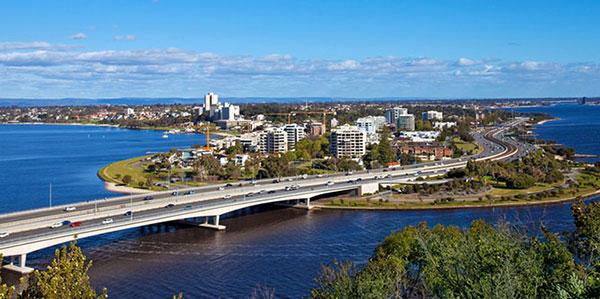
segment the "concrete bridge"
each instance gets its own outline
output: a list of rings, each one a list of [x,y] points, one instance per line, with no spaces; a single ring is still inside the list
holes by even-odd
[[[325,176],[297,177],[274,181],[246,182],[231,186],[220,185],[186,189],[175,192],[158,192],[140,195],[120,197],[56,207],[31,210],[0,215],[0,232],[6,232],[10,235],[0,239],[0,253],[11,261],[2,269],[22,273],[28,273],[34,270],[26,265],[27,254],[45,248],[75,240],[127,229],[164,222],[197,219],[202,219],[198,226],[221,230],[226,228],[220,222],[221,215],[248,207],[272,203],[289,203],[311,208],[311,199],[341,192],[355,191],[359,194],[372,194],[378,192],[381,185],[388,185],[420,177],[435,176],[442,174],[452,169],[464,167],[469,159],[482,160],[508,159],[518,153],[520,147],[502,140],[497,137],[508,128],[520,122],[514,121],[501,128],[495,128],[483,134],[476,135],[477,141],[485,148],[482,153],[469,157],[416,165],[394,169],[383,169]]]

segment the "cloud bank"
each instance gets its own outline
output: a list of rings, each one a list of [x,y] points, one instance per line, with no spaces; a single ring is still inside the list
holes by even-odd
[[[75,46],[57,45],[41,42],[0,42],[0,97],[126,97],[130,96],[149,97],[197,97],[208,91],[215,91],[227,96],[307,96],[374,97],[397,96],[454,98],[564,96],[600,95],[600,65],[596,63],[560,63],[537,61],[506,61],[460,57],[454,60],[443,60],[427,57],[396,57],[392,56],[336,60],[314,59],[300,59],[290,55],[275,54],[264,56],[225,55],[169,48],[165,49],[86,51]],[[134,36],[121,36],[119,40],[132,40]]]

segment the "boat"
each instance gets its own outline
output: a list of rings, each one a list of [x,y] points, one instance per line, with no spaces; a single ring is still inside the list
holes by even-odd
[[[162,138],[167,138],[170,136],[168,134],[164,134],[163,133]]]

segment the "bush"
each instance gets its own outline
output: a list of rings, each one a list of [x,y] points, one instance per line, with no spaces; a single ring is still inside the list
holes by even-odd
[[[517,174],[510,177],[506,180],[506,185],[508,188],[515,189],[526,189],[534,186],[535,184],[535,180],[532,176],[525,174]]]

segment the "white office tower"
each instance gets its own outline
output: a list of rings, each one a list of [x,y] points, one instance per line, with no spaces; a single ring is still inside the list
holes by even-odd
[[[386,121],[390,124],[395,124],[397,120],[398,116],[408,114],[408,110],[406,108],[398,107],[392,107],[394,108],[390,108],[385,111],[385,117]]]
[[[210,109],[210,107],[214,105],[217,105],[219,101],[218,99],[218,95],[211,92],[209,92],[209,93],[205,95],[204,106],[205,111],[211,110]]]
[[[283,153],[287,152],[288,148],[288,137],[286,131],[281,128],[268,128],[260,133],[259,138],[259,151],[262,153]]]
[[[396,126],[397,130],[408,131],[414,131],[415,129],[415,118],[413,114],[407,114],[403,115],[400,115],[397,119]]]
[[[305,127],[297,124],[288,124],[283,127],[284,130],[287,134],[288,146],[288,150],[295,150],[296,144],[299,141],[305,138],[306,136]]]
[[[229,103],[225,103],[221,108],[220,112],[220,116],[219,119],[224,120],[234,120],[239,116],[240,112],[240,107]]]
[[[355,123],[357,127],[365,132],[369,135],[373,135],[377,133],[377,132],[381,127],[385,125],[386,121],[386,118],[381,116],[366,116],[368,117],[364,117],[357,119]]]
[[[344,125],[332,130],[330,138],[330,150],[332,155],[337,158],[345,157],[354,159],[361,158],[366,152],[366,133],[356,126]]]
[[[422,115],[422,119],[425,120],[441,120],[443,119],[443,115],[442,112],[434,111],[433,110],[431,111],[423,112]]]

